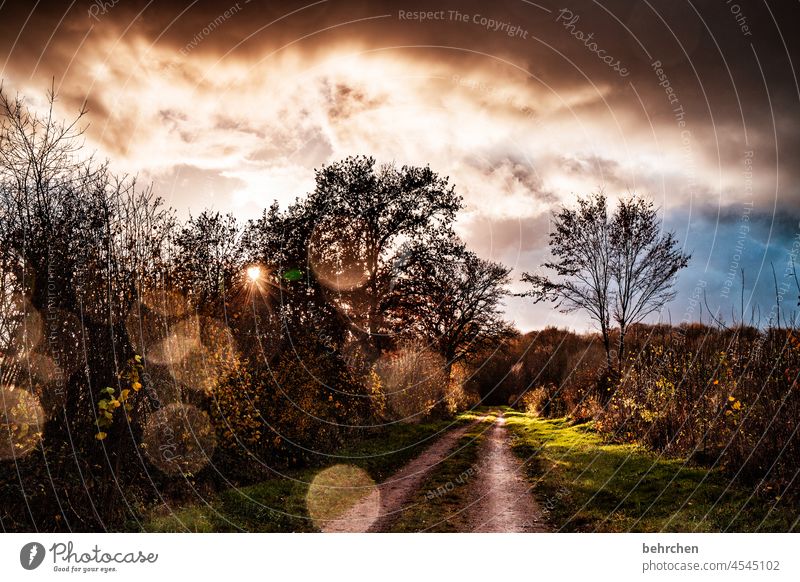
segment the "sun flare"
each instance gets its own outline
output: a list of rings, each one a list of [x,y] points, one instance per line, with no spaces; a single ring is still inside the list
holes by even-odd
[[[260,266],[255,265],[247,268],[247,276],[250,281],[254,283],[260,280],[262,275],[262,270]]]

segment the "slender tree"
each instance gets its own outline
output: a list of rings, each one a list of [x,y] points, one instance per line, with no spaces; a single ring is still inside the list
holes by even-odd
[[[608,363],[611,368],[610,306],[611,264],[611,248],[606,199],[602,192],[585,198],[578,198],[576,208],[563,208],[553,217],[549,244],[553,260],[544,263],[543,267],[553,272],[554,276],[538,273],[524,273],[521,279],[531,285],[531,289],[519,295],[532,297],[534,302],[549,301],[554,302],[557,308],[566,313],[584,309],[599,327]]]
[[[577,208],[562,208],[553,220],[554,230],[550,236],[550,249],[554,259],[543,266],[555,272],[555,278],[539,274],[523,274],[522,280],[531,283],[532,287],[525,295],[532,296],[535,301],[554,301],[565,313],[583,308],[600,327],[609,369],[612,364],[610,330],[612,317],[619,327],[617,362],[620,372],[624,360],[626,335],[629,327],[659,310],[675,296],[674,285],[678,272],[689,264],[690,256],[679,249],[674,234],[662,232],[661,222],[651,202],[635,197],[621,201],[612,217],[608,219],[607,200],[601,193],[585,198],[579,198]]]
[[[675,297],[674,283],[678,272],[689,264],[690,255],[681,251],[673,233],[662,233],[662,224],[652,203],[636,196],[620,202],[610,223],[611,259],[611,268],[614,284],[613,317],[619,327],[618,362],[620,371],[624,362],[626,333],[632,324],[640,322],[649,315],[660,310]]]

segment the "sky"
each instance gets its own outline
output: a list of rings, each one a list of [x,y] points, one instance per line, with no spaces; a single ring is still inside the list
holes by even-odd
[[[456,229],[478,255],[513,267],[513,291],[525,289],[518,277],[548,259],[547,240],[552,213],[581,196],[602,190],[612,201],[635,193],[655,200],[665,224],[694,258],[678,280],[676,299],[657,317],[667,322],[697,321],[704,306],[728,321],[741,310],[743,268],[745,313],[776,319],[775,280],[782,303],[782,319],[800,306],[789,262],[800,253],[800,88],[797,77],[799,4],[795,0],[765,2],[732,0],[586,1],[406,2],[323,0],[309,3],[259,0],[192,2],[114,0],[47,2],[0,1],[0,76],[5,91],[22,94],[33,107],[40,107],[51,84],[56,87],[58,114],[70,119],[86,103],[86,150],[108,159],[116,172],[139,176],[184,217],[208,208],[233,213],[242,220],[256,217],[276,199],[283,208],[313,188],[314,169],[350,155],[365,154],[400,165],[427,165],[449,179],[466,201]],[[524,331],[555,324],[582,331],[590,328],[584,314],[561,314],[548,305],[511,297],[506,306],[508,316]]]

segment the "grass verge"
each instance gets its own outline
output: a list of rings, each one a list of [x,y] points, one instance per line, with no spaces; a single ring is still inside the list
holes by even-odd
[[[549,522],[559,531],[644,532],[713,532],[790,531],[798,515],[796,503],[775,497],[751,496],[752,491],[732,483],[729,475],[687,465],[684,460],[661,458],[639,446],[609,444],[588,424],[570,426],[565,419],[543,419],[506,409],[507,425],[513,435],[513,451],[524,460],[530,478],[536,485],[536,494]]]

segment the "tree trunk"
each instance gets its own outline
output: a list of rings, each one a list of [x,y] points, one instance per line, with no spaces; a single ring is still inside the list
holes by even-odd
[[[446,363],[444,369],[445,381],[448,387],[452,377],[452,369],[453,363],[452,358],[447,358]]]
[[[604,327],[602,331],[603,342],[606,355],[606,368],[610,370],[612,366],[611,349],[611,344],[610,335],[608,329]]]
[[[441,398],[434,408],[434,412],[436,416],[446,417],[449,413],[448,408],[447,396],[450,388],[450,383],[452,380],[452,371],[454,356],[445,353],[444,378],[444,385]]]

